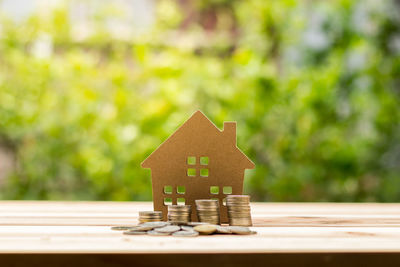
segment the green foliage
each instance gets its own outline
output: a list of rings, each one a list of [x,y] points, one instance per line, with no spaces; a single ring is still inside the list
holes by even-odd
[[[77,40],[73,35],[73,25],[66,5],[46,15],[39,14],[22,23],[13,21],[3,16],[0,25],[0,140],[15,150],[18,168],[2,186],[0,197],[7,199],[83,199],[106,200],[151,200],[150,172],[140,168],[140,162],[148,155],[197,109],[202,109],[219,127],[226,120],[238,120],[238,146],[256,162],[256,169],[246,172],[246,190],[255,200],[266,201],[400,201],[400,86],[400,19],[395,1],[267,1],[259,0],[237,1],[214,1],[205,1],[199,6],[181,6],[171,1],[157,1],[157,22],[151,31],[123,40],[114,38],[106,29],[107,12],[96,15],[96,32],[88,38]],[[50,57],[36,52],[35,47],[43,42],[52,44]]]

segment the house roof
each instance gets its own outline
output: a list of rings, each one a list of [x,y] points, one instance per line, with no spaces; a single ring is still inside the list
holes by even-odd
[[[202,112],[198,110],[180,127],[152,153],[142,162],[141,166],[144,168],[150,168],[156,164],[161,160],[165,160],[168,154],[168,150],[171,146],[175,146],[181,140],[186,140],[191,137],[195,138],[201,133],[207,133],[208,136],[218,136],[221,138],[223,138],[224,131],[219,130],[214,123],[207,118]],[[226,145],[232,146],[230,153],[234,153],[238,155],[234,158],[239,159],[244,169],[253,169],[255,166],[253,162],[237,147],[236,140],[236,132],[234,134],[234,142],[231,144],[227,143]],[[235,162],[236,165],[239,162]]]

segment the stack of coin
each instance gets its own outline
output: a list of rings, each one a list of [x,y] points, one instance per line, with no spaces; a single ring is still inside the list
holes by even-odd
[[[218,200],[208,199],[201,199],[199,200],[195,200],[198,219],[201,222],[203,222],[216,225],[220,224],[220,219],[219,202]]]
[[[228,195],[226,201],[228,213],[229,225],[234,226],[252,226],[252,223],[250,207],[250,196],[246,195]]]
[[[191,206],[189,205],[169,205],[168,208],[168,221],[174,224],[185,224],[189,222],[190,222],[191,214]]]
[[[163,220],[163,216],[161,211],[139,211],[139,223],[152,222],[157,221],[161,221]]]

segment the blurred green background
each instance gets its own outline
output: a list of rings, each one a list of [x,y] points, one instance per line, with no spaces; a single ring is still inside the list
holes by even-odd
[[[0,199],[100,200],[151,200],[150,170],[141,169],[140,163],[196,110],[200,109],[222,129],[223,121],[234,120],[238,121],[238,146],[256,163],[256,169],[246,171],[245,190],[256,201],[400,201],[400,2],[367,0],[303,1],[286,0],[278,1],[253,0],[239,1],[218,0],[198,1],[137,0],[127,1],[10,1],[0,0]]]

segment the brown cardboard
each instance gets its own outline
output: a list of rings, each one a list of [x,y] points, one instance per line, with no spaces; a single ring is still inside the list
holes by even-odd
[[[173,204],[177,204],[178,200],[184,199],[184,203],[192,206],[192,221],[197,221],[195,199],[204,199],[215,198],[220,200],[220,206],[221,222],[228,222],[226,206],[223,202],[228,194],[242,194],[245,169],[253,169],[255,165],[236,145],[236,122],[224,122],[224,130],[220,130],[200,111],[196,111],[182,126],[165,141],[140,165],[144,168],[150,168],[152,173],[152,182],[154,210],[162,211],[165,221],[167,217],[167,207],[164,203],[165,198],[170,198]],[[218,186],[218,193],[215,192]],[[196,162],[191,162],[194,158]],[[209,189],[212,188],[213,194]]]

